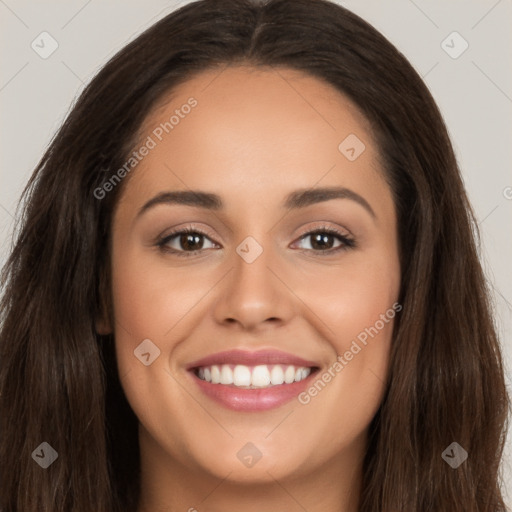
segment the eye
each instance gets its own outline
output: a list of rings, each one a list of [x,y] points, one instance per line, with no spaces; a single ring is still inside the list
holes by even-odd
[[[174,232],[167,235],[162,238],[157,242],[157,246],[163,251],[173,253],[179,256],[190,256],[201,250],[211,248],[215,248],[216,244],[209,239],[207,234],[197,229],[191,228],[187,228]],[[211,244],[209,247],[205,247],[205,239]]]
[[[301,236],[299,242],[306,242],[309,238],[311,242],[304,244],[310,247],[302,247],[302,249],[328,255],[335,253],[341,250],[346,250],[355,247],[355,240],[351,238],[346,234],[332,228],[321,228],[323,227],[310,231]]]

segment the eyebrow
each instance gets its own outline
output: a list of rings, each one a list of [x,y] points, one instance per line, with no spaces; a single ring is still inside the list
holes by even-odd
[[[351,190],[343,187],[322,187],[324,188],[306,189],[300,189],[292,192],[286,196],[283,207],[289,209],[300,209],[315,204],[335,199],[348,199],[357,203],[365,209],[374,218],[376,218],[376,214],[368,202],[362,196]],[[148,201],[142,206],[137,214],[137,218],[156,205],[167,204],[178,204],[190,206],[216,211],[221,210],[224,206],[222,199],[219,195],[198,190],[188,190],[184,191],[178,191],[164,192],[157,195]]]

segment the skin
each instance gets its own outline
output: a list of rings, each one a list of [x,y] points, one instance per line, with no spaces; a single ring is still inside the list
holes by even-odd
[[[295,399],[276,409],[260,412],[237,412],[217,404],[192,385],[186,364],[224,349],[279,349],[319,363],[321,376],[365,329],[373,325],[398,300],[400,277],[396,216],[390,188],[385,181],[369,123],[345,96],[317,79],[292,70],[239,66],[203,72],[176,89],[148,116],[142,130],[141,141],[193,96],[199,103],[159,142],[130,174],[114,214],[112,248],[113,326],[103,319],[98,322],[99,332],[114,331],[121,384],[139,422],[142,497],[139,512],[202,510],[215,511],[357,511],[368,425],[381,403],[387,373],[393,321],[389,321],[306,406]],[[291,211],[282,206],[286,197],[292,190],[343,186],[365,198],[376,216],[352,199],[332,199]],[[217,193],[225,205],[218,211],[180,204],[159,204],[136,216],[143,205],[161,192],[191,189]],[[155,245],[158,237],[189,225],[207,233],[200,251],[187,258],[163,252]],[[356,247],[324,255],[307,233],[324,227],[337,229],[356,241]],[[337,147],[351,133],[365,143],[365,150],[352,162]],[[151,339],[161,354],[147,367],[133,353],[144,339]],[[235,250],[250,235],[264,249],[261,255],[249,264]],[[263,456],[249,469],[237,457],[237,452],[250,441]],[[186,251],[177,236],[169,245],[176,250]],[[341,246],[338,238],[332,238],[326,248]]]

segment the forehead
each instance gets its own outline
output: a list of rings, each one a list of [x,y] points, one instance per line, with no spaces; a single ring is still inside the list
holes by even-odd
[[[256,198],[258,191],[265,190],[268,196],[274,192],[281,198],[286,189],[312,187],[321,181],[322,186],[341,185],[354,188],[382,187],[384,183],[370,124],[349,99],[330,85],[318,79],[300,72],[284,68],[261,68],[239,66],[204,71],[172,90],[147,117],[142,127],[139,146],[150,139],[152,148],[140,162],[130,178],[127,194],[150,194],[166,188],[200,188],[223,194],[236,191],[238,197],[245,195]]]

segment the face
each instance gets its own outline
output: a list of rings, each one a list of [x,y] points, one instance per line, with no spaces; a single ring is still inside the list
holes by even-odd
[[[140,451],[144,464],[189,475],[206,475],[235,482],[258,482],[306,477],[320,470],[345,471],[359,466],[364,451],[366,431],[382,400],[400,280],[396,218],[391,192],[385,180],[370,125],[349,100],[326,83],[295,71],[235,67],[205,72],[180,86],[146,120],[133,165],[113,218],[112,261],[114,325],[98,324],[98,330],[114,330],[120,379],[129,403],[139,420]]]

